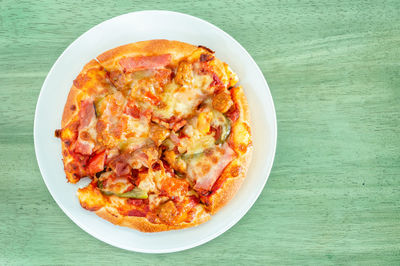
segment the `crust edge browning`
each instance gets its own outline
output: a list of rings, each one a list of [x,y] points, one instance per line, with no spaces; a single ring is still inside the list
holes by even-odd
[[[243,182],[247,174],[252,155],[252,151],[253,149],[251,145],[249,145],[244,153],[234,150],[238,153],[239,157],[232,161],[224,170],[219,178],[226,178],[221,187],[219,188],[213,193],[208,198],[209,203],[208,209],[212,215],[214,214],[224,206],[235,196]],[[239,123],[243,123],[250,124],[250,116],[249,109],[246,97],[241,87],[237,87],[233,89],[234,102],[238,105],[240,111],[240,115],[238,119],[231,127],[235,127]]]
[[[138,230],[142,232],[149,232],[147,233],[182,229],[199,225],[209,220],[211,215],[205,215],[197,219],[190,223],[182,223],[175,225],[160,224],[156,224],[152,223],[145,218],[144,217],[124,216],[117,213],[112,212],[108,211],[106,207],[103,207],[95,212],[98,216],[116,225],[123,226]]]

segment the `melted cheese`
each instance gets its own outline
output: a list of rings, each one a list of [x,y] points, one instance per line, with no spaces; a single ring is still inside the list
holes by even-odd
[[[149,121],[144,118],[139,118],[139,119],[132,117],[128,115],[122,115],[122,117],[126,118],[127,123],[126,128],[126,129],[123,133],[124,136],[128,136],[132,135],[135,137],[141,138],[146,137],[149,135]]]
[[[157,190],[156,185],[151,174],[149,174],[139,183],[138,187],[143,190],[147,192],[156,192]]]

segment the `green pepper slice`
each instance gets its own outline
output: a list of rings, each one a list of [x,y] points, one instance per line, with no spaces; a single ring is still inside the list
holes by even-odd
[[[109,196],[113,195],[124,198],[146,199],[148,198],[148,193],[143,190],[137,187],[130,191],[123,193],[118,193],[110,191],[104,190],[103,187],[103,182],[101,181],[98,182],[98,187],[103,194]]]

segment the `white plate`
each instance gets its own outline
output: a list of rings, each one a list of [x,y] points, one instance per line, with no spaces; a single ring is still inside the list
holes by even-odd
[[[184,250],[203,244],[222,234],[239,221],[256,201],[266,182],[272,166],[275,152],[277,132],[276,119],[273,101],[267,84],[262,73],[252,58],[240,44],[225,32],[213,25],[201,19],[181,13],[166,11],[142,11],[122,15],[106,21],[92,28],[77,39],[65,50],[52,67],[42,87],[37,103],[34,126],[34,137],[36,156],[41,173],[50,193],[63,211],[79,226],[94,237],[114,246],[133,251],[151,253],[164,253]],[[81,207],[76,196],[77,185],[67,183],[63,169],[60,140],[54,137],[54,130],[60,128],[63,109],[72,82],[85,64],[101,53],[117,46],[138,41],[161,38],[181,41],[197,45],[203,45],[216,51],[216,56],[229,64],[238,75],[247,97],[251,112],[254,152],[248,175],[238,193],[231,202],[204,224],[197,227],[181,230],[148,234],[139,232],[128,228],[113,225]]]

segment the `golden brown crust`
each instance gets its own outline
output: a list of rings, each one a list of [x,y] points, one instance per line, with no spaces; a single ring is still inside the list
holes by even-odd
[[[245,154],[235,150],[238,154],[238,158],[232,161],[224,170],[220,177],[221,178],[226,179],[223,183],[221,187],[219,188],[212,194],[208,198],[209,205],[207,207],[211,214],[214,214],[229,202],[235,195],[246,177],[248,168],[251,160],[252,152],[252,147],[248,146]],[[237,121],[234,122],[232,126],[233,127],[239,123],[243,123],[250,124],[250,117],[248,104],[244,93],[241,87],[236,87],[238,88],[233,88],[233,95],[234,101],[238,106],[240,110],[240,115]]]
[[[143,41],[129,44],[117,47],[113,49],[107,51],[97,57],[98,62],[104,67],[108,70],[113,69],[117,67],[116,65],[120,58],[125,57],[146,56],[167,54],[171,54],[172,63],[176,62],[180,60],[184,57],[188,56],[194,52],[197,48],[197,47],[183,42],[162,39],[156,40]]]
[[[70,121],[79,110],[78,111],[79,106],[76,100],[77,98],[78,93],[79,95],[80,90],[78,89],[73,85],[70,90],[64,109],[62,117],[61,125],[63,129]]]
[[[121,215],[116,212],[112,212],[108,211],[106,207],[104,207],[96,211],[96,214],[100,217],[116,225],[128,227],[144,232],[157,232],[173,230],[181,229],[196,226],[209,220],[211,215],[205,215],[198,219],[194,219],[194,221],[190,223],[183,223],[176,225],[157,224],[149,222],[146,218],[142,217],[126,216]]]

